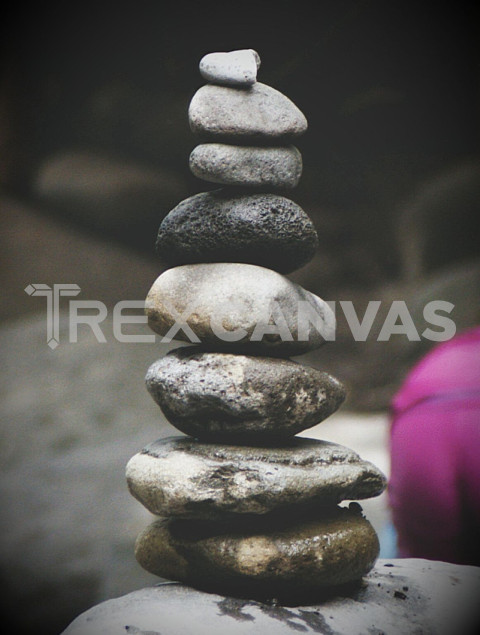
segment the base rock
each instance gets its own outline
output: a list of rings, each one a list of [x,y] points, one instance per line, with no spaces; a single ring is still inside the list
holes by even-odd
[[[357,635],[361,633],[387,633],[391,635],[409,635],[416,633],[443,635],[462,635],[476,632],[480,619],[478,600],[480,588],[480,568],[418,559],[378,560],[374,568],[358,586],[344,592],[341,596],[294,605],[281,605],[236,598],[201,592],[177,583],[168,583],[142,589],[119,598],[99,604],[81,615],[65,630],[63,635],[119,635],[143,633],[169,635],[257,635],[289,635],[301,633],[328,633],[338,635]]]

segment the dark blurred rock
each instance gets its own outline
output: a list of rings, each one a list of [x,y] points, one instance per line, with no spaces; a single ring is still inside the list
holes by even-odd
[[[42,213],[38,208],[8,197],[0,197],[0,281],[3,291],[0,301],[0,320],[14,319],[21,315],[45,310],[45,298],[33,298],[23,291],[31,283],[76,283],[82,290],[78,299],[100,300],[110,307],[121,300],[143,300],[149,288],[162,269],[159,265],[153,249],[155,232],[151,237],[151,250],[140,256],[112,241],[110,237],[105,240],[69,225],[60,219]]]
[[[462,261],[480,256],[480,243],[478,239],[478,232],[480,212],[480,156],[458,161],[449,165],[425,179],[419,184],[412,195],[400,207],[397,218],[397,238],[402,259],[403,274],[410,279],[414,279],[449,265],[453,266]]]
[[[186,182],[180,175],[166,168],[146,167],[130,161],[115,159],[92,152],[69,150],[47,158],[39,168],[33,184],[33,195],[43,204],[60,211],[63,217],[108,236],[120,239],[133,246],[145,246],[155,239],[156,226],[176,202],[189,194]]]
[[[175,90],[151,91],[143,90],[133,83],[117,80],[104,83],[89,95],[82,112],[82,138],[92,147],[100,149],[107,153],[130,157],[134,161],[161,166],[188,174],[188,155],[194,145],[194,141],[188,124],[187,111],[191,93]]]
[[[455,305],[451,313],[441,313],[454,321],[457,332],[479,324],[480,318],[480,260],[473,260],[440,270],[411,283],[394,283],[366,292],[355,290],[332,299],[352,301],[359,320],[363,319],[369,300],[382,301],[371,330],[366,341],[355,341],[338,301],[336,305],[337,329],[337,340],[303,357],[303,361],[332,374],[347,385],[346,407],[355,410],[384,410],[388,408],[392,397],[411,368],[436,342],[421,335],[427,327],[437,331],[443,330],[431,324],[424,316],[424,308],[429,302],[441,300]],[[418,341],[410,341],[405,334],[393,334],[388,341],[377,341],[378,336],[393,301],[404,301],[419,337]]]

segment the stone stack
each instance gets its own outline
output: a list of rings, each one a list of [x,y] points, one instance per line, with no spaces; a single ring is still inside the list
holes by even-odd
[[[154,282],[145,304],[150,326],[158,334],[199,344],[174,350],[151,366],[146,377],[147,388],[171,424],[186,435],[157,440],[135,455],[126,466],[129,490],[147,509],[161,517],[137,537],[136,556],[143,568],[162,577],[219,593],[288,602],[356,581],[371,570],[378,555],[378,538],[357,502],[341,507],[339,502],[378,496],[386,486],[383,473],[348,448],[325,441],[296,437],[297,433],[317,424],[336,411],[346,397],[343,385],[328,374],[287,359],[319,347],[335,333],[335,318],[328,304],[283,276],[309,262],[317,246],[317,236],[311,220],[299,206],[278,192],[296,186],[302,170],[301,154],[291,143],[308,125],[300,110],[283,94],[255,80],[261,60],[254,50],[205,55],[200,64],[201,75],[210,82],[195,93],[189,109],[190,129],[204,141],[191,152],[190,167],[196,176],[225,187],[185,199],[166,216],[159,229],[157,248],[168,269]]]

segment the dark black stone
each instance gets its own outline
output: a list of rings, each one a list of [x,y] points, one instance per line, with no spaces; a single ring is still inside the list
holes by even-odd
[[[165,217],[160,227],[156,244],[156,250],[167,267],[202,262],[236,262],[260,265],[284,273],[289,273],[301,267],[312,259],[318,244],[318,238],[312,222],[302,208],[287,198],[273,194],[234,194],[229,190],[220,189],[212,192],[200,193],[181,202]]]

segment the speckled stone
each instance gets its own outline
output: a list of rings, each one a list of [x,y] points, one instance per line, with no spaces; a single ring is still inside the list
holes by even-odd
[[[234,262],[256,264],[284,273],[289,273],[301,267],[311,260],[318,246],[318,237],[312,222],[299,205],[284,197],[273,194],[239,194],[234,196],[223,188],[212,192],[200,193],[182,201],[164,218],[159,228],[156,249],[163,262],[171,266],[202,262]]]
[[[209,182],[228,185],[239,185],[251,187],[293,188],[298,184],[302,171],[302,156],[295,146],[281,147],[263,147],[241,146],[216,143],[200,144],[192,151],[189,161],[190,169],[195,176]]]
[[[345,387],[336,379],[324,372],[288,360],[219,353],[200,352],[197,347],[184,347],[173,351],[150,366],[146,376],[146,384],[150,393],[169,421],[182,432],[203,440],[245,443],[272,442],[287,438],[322,421],[338,409],[345,397]]]
[[[229,263],[211,263],[179,266],[168,270],[159,276],[148,293],[145,304],[149,326],[160,335],[197,343],[202,343],[208,347],[238,352],[271,355],[298,355],[316,348],[335,337],[335,316],[328,304],[280,274],[265,268],[247,264]]]
[[[199,67],[200,72],[203,78],[210,82],[222,85],[245,86],[250,86],[256,82],[257,71],[260,66],[260,58],[257,52],[251,49],[244,49],[227,52],[217,52],[208,54],[203,57],[200,62]]]
[[[266,596],[287,596],[293,592],[336,586],[357,580],[370,571],[379,553],[378,537],[371,525],[362,515],[345,508],[330,508],[314,519],[250,519],[232,523],[203,523],[199,521],[158,521],[150,525],[137,539],[135,550],[136,557],[141,566],[151,573],[213,591],[230,591],[247,592],[251,597]]]
[[[155,441],[130,459],[127,465],[126,476],[130,493],[151,512],[162,516],[192,518],[221,518],[228,514],[265,514],[276,509],[289,509],[339,503],[343,500],[370,498],[380,494],[386,486],[385,476],[372,464],[361,459],[357,453],[343,446],[324,441],[294,437],[286,447],[253,447],[204,443],[188,437],[170,437]]]
[[[280,92],[258,81],[248,88],[235,88],[210,84],[201,87],[192,98],[189,108],[189,121],[192,132],[212,140],[233,139],[240,141],[244,139],[272,142],[297,137],[307,130],[307,119],[292,101]]]
[[[397,635],[417,634],[454,635],[476,633],[480,622],[479,596],[480,582],[480,568],[418,559],[379,559],[370,573],[365,576],[360,584],[344,589],[333,597],[320,597],[303,588],[300,597],[271,600],[263,602],[203,592],[182,584],[170,582],[148,587],[102,603],[81,614],[65,631],[63,635],[114,635],[158,633],[160,627],[162,635],[254,635],[297,635],[301,633],[322,633],[326,635],[358,635],[362,633]]]

